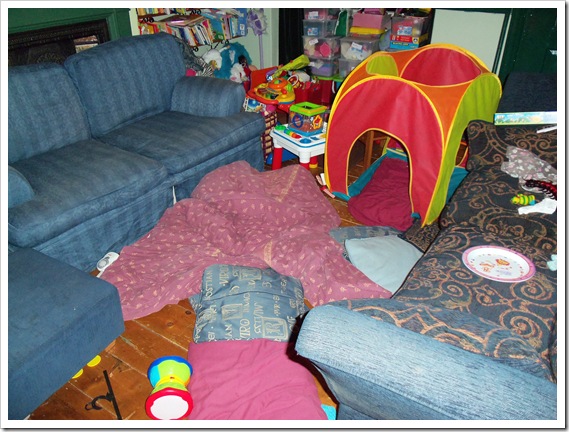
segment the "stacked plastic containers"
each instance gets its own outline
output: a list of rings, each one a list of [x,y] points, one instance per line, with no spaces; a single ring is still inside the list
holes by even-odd
[[[340,9],[328,8],[304,8],[304,14],[303,27],[304,31],[303,40],[303,45],[304,53],[310,58],[311,71],[313,75],[328,77],[336,75],[339,69],[340,47],[340,37],[334,35]]]
[[[339,60],[339,75],[344,78],[363,60],[380,49],[380,37],[384,32],[385,22],[386,20],[384,15],[377,15],[357,13],[353,17],[353,24],[350,30],[350,35],[341,39],[340,43],[341,47],[341,57]]]

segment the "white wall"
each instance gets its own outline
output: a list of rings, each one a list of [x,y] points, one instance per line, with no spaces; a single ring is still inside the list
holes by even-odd
[[[504,14],[481,12],[437,9],[435,12],[435,17],[431,39],[431,43],[449,43],[457,45],[470,51],[482,60],[491,71],[496,59],[499,46],[499,41],[505,17]],[[494,69],[493,72],[498,73]]]
[[[253,64],[259,68],[274,66],[278,65],[278,8],[264,9],[267,26],[267,34],[261,35],[261,43],[259,43],[259,36],[254,35],[253,31],[249,28],[247,36],[233,39],[243,45],[251,57]],[[135,8],[130,8],[130,16],[132,35],[139,35],[137,14]],[[197,55],[201,56],[211,48],[207,46],[199,47]],[[263,58],[263,65],[261,65],[261,53],[260,46],[262,46]]]

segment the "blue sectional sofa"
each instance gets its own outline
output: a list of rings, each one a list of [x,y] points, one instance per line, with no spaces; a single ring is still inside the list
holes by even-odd
[[[170,34],[160,34],[128,37],[105,43],[69,57],[63,65],[47,63],[8,68],[8,174],[9,366],[10,376],[9,419],[20,419],[29,414],[125,329],[117,288],[88,274],[108,251],[118,251],[147,233],[174,201],[188,197],[204,175],[221,166],[243,159],[260,171],[265,162],[260,138],[266,127],[261,114],[243,112],[245,92],[241,84],[211,77],[186,77],[182,47]]]
[[[109,251],[119,252],[122,247],[133,242],[150,230],[173,200],[187,198],[204,175],[218,167],[239,160],[245,160],[260,171],[264,162],[260,138],[266,126],[260,114],[243,112],[244,88],[235,82],[209,77],[186,77],[182,47],[170,34],[159,34],[128,37],[109,42],[69,57],[64,64],[39,64],[9,68],[9,153],[9,250],[32,248],[83,270],[94,270],[97,260]]]
[[[391,299],[364,299],[335,302],[312,309],[304,319],[296,345],[297,352],[311,361],[320,371],[339,404],[338,419],[430,420],[558,420],[557,375],[557,277],[553,256],[557,254],[557,214],[535,213],[521,214],[511,200],[517,193],[529,193],[521,188],[520,180],[502,170],[502,163],[508,161],[508,148],[526,149],[553,168],[557,166],[557,132],[536,133],[543,125],[496,126],[489,122],[473,121],[467,128],[469,143],[468,174],[447,205],[439,220],[440,232],[432,239],[428,228],[403,235],[404,239],[421,248],[424,253]],[[523,254],[535,265],[535,274],[526,280],[504,281],[482,277],[463,265],[463,254],[471,248],[481,246],[503,247]],[[499,112],[536,111],[556,111],[556,78],[515,72],[507,81]],[[535,101],[529,105],[511,104],[515,101]],[[535,193],[538,202],[545,198],[543,194]]]

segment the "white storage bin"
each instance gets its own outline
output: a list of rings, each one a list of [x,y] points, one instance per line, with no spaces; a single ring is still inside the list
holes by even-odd
[[[374,52],[379,51],[379,38],[375,37],[361,37],[349,36],[347,37],[341,38],[341,54],[342,58],[350,60],[358,60],[360,61],[370,56]]]

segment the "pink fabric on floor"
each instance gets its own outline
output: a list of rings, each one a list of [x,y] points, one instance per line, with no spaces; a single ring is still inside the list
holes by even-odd
[[[190,345],[188,358],[193,370],[189,385],[189,390],[195,405],[189,417],[190,420],[327,420],[326,415],[321,406],[314,378],[306,368],[288,357],[286,352],[288,343],[271,341],[266,339],[257,339],[248,341],[225,341],[207,342]]]
[[[385,157],[370,180],[358,195],[351,198],[348,202],[348,210],[357,221],[370,226],[389,226],[404,232],[410,228],[413,222],[411,205],[409,193],[409,166],[408,162],[400,159]]]
[[[120,295],[124,319],[128,320],[144,316],[161,309],[164,305],[175,303],[200,291],[202,274],[205,268],[216,263],[251,266],[262,268],[271,267],[281,274],[298,278],[302,283],[306,298],[315,306],[335,300],[378,297],[388,298],[393,294],[373,282],[342,257],[342,248],[329,234],[330,229],[338,227],[340,220],[336,211],[323,195],[309,171],[297,165],[274,171],[258,172],[242,160],[217,169],[204,177],[189,199],[182,200],[167,210],[156,226],[145,236],[130,246],[123,248],[118,259],[103,273],[102,278],[115,285]]]

